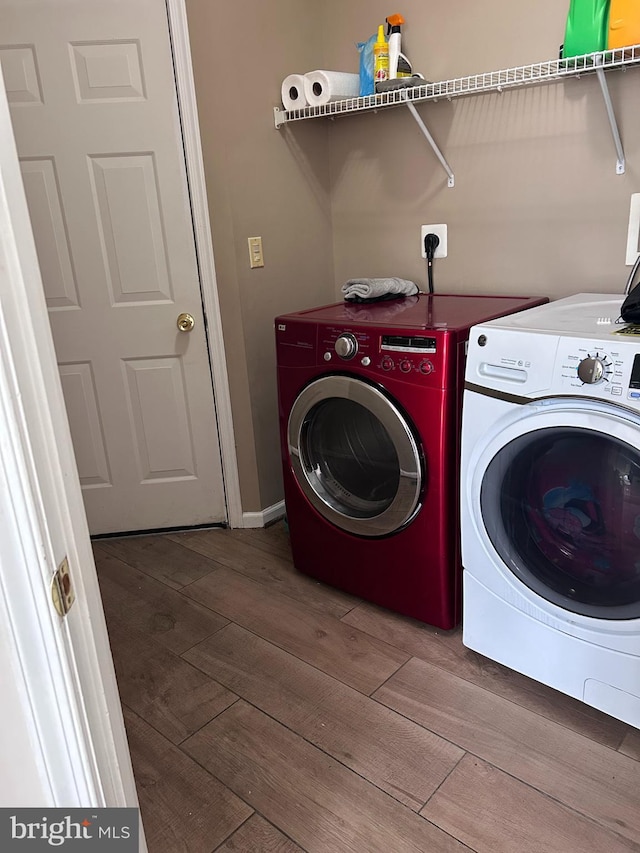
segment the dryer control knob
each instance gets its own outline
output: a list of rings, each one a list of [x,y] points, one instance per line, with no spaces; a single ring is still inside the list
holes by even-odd
[[[386,371],[393,369],[394,365],[393,360],[388,356],[384,356],[381,363],[382,368]]]
[[[346,360],[353,358],[356,354],[358,350],[358,344],[354,335],[348,333],[340,336],[335,343],[334,348],[337,355]]]
[[[427,375],[433,372],[434,368],[432,362],[428,360],[424,360],[419,364],[419,369],[422,374]]]
[[[400,369],[401,371],[406,373],[411,371],[412,366],[410,361],[406,359],[405,359],[400,362]]]
[[[577,369],[578,376],[583,383],[588,384],[596,384],[604,378],[605,372],[605,364],[602,358],[589,356],[581,361]]]

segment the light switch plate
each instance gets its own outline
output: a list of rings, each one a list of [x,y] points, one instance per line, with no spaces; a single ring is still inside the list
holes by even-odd
[[[264,267],[264,261],[262,245],[262,238],[259,236],[255,237],[249,237],[248,242],[250,262],[250,268],[255,268]]]

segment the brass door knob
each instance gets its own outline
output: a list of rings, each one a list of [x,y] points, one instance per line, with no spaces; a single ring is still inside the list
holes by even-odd
[[[190,332],[193,328],[195,324],[194,318],[191,314],[187,313],[180,313],[177,319],[177,325],[178,329],[182,332]]]

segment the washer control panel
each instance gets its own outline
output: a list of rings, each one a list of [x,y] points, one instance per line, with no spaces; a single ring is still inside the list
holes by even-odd
[[[383,334],[378,330],[355,327],[348,328],[342,327],[324,326],[319,328],[318,344],[320,357],[324,362],[333,365],[335,368],[361,366],[374,374],[392,376],[428,384],[437,378],[441,355],[438,338],[427,333]]]

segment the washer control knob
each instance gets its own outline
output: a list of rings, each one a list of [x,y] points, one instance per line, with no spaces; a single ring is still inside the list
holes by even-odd
[[[366,367],[370,365],[371,361],[369,357],[368,356],[364,356],[361,361],[362,366]]]
[[[434,368],[432,362],[428,360],[424,360],[420,363],[419,368],[420,372],[425,375],[428,375],[433,372]]]
[[[326,351],[323,356],[324,360],[326,361],[330,361],[332,357],[332,354],[328,351]]]
[[[581,361],[577,369],[578,376],[583,383],[588,384],[595,384],[599,382],[604,378],[605,372],[605,364],[603,358],[589,356]]]
[[[349,333],[347,333],[340,336],[336,341],[334,347],[335,351],[340,358],[347,360],[352,358],[356,355],[358,348],[358,344],[355,336]]]
[[[388,371],[394,368],[394,364],[392,358],[388,356],[384,356],[381,363],[383,370]]]
[[[408,359],[403,359],[400,363],[400,370],[405,373],[409,372],[411,369],[411,363]]]

